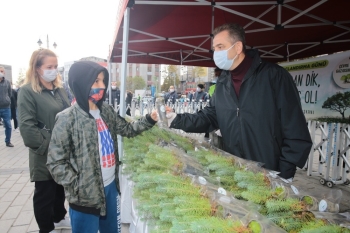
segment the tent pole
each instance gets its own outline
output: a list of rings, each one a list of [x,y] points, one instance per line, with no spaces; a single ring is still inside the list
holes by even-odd
[[[112,77],[110,76],[112,76],[111,67],[112,58],[110,57],[108,57],[107,62],[108,60],[107,67],[109,75],[109,81],[107,89],[108,93],[108,104],[111,105],[111,95],[112,97],[111,88],[111,81]],[[109,45],[109,54],[111,54],[111,49]],[[114,104],[113,105],[114,107]]]
[[[130,7],[126,7],[124,14],[123,33],[122,55],[121,74],[120,98],[120,104],[119,113],[121,117],[125,117],[126,105],[125,99],[126,87],[126,78],[127,62],[128,50],[129,30],[130,11]],[[123,157],[124,148],[123,150],[123,139],[122,137],[118,135],[118,146],[119,158]]]
[[[212,22],[211,29],[211,35],[213,33],[214,27],[214,21],[215,17],[214,19],[215,13],[214,15],[215,11],[214,13],[215,9],[215,8],[216,7],[212,6],[212,20],[211,24]],[[211,36],[211,48],[209,49],[212,49],[213,45],[213,36]]]

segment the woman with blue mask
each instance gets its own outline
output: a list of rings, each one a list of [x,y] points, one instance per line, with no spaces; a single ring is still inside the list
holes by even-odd
[[[220,129],[224,144],[224,150],[234,155],[247,159],[263,163],[265,168],[278,171],[280,176],[289,182],[294,176],[297,167],[303,168],[308,157],[312,144],[304,115],[301,107],[299,94],[292,77],[284,68],[278,65],[264,61],[259,55],[259,51],[255,49],[246,50],[245,33],[243,28],[239,24],[230,23],[217,27],[213,32],[213,47],[214,53],[213,58],[216,66],[222,70],[220,77],[216,83],[215,91],[210,102],[210,106],[195,114],[178,114],[170,124],[171,128],[181,129],[187,132],[202,133],[211,128]]]
[[[30,176],[31,182],[35,182],[35,187],[33,199],[34,215],[41,233],[48,233],[55,229],[66,228],[70,228],[70,223],[69,219],[65,217],[67,212],[64,205],[65,200],[65,196],[63,187],[55,182],[46,166],[48,150],[52,130],[54,126],[56,114],[70,106],[70,103],[65,91],[62,87],[62,82],[57,70],[58,62],[55,53],[47,49],[42,49],[34,51],[30,60],[28,69],[24,83],[18,94],[18,107],[20,127],[20,131],[24,144],[29,148],[29,160]]]

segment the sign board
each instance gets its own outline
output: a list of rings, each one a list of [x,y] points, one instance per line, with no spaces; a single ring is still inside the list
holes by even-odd
[[[279,65],[285,68],[291,74],[298,89],[302,106],[306,119],[309,120],[321,117],[334,117],[341,118],[342,116],[339,111],[333,111],[328,108],[322,108],[323,104],[328,98],[333,96],[338,93],[343,93],[350,92],[350,51],[345,52],[298,61],[286,63],[280,63]],[[345,118],[349,118],[350,112],[350,107],[344,112]]]

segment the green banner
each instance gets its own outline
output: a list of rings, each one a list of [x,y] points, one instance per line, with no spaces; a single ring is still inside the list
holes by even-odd
[[[290,72],[304,70],[312,69],[323,68],[327,67],[328,63],[329,63],[328,60],[320,60],[318,61],[310,62],[297,64],[285,66],[281,66],[284,68],[288,71]]]

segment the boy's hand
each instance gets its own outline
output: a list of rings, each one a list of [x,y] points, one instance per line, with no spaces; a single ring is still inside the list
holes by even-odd
[[[168,125],[169,128],[172,122],[175,118],[177,115],[177,114],[171,111],[172,112],[168,112],[167,110],[166,116]]]
[[[171,107],[167,106],[165,106],[166,111],[166,115],[167,114],[174,111],[173,110]]]
[[[151,117],[154,121],[158,121],[158,114],[156,110],[154,109],[153,109],[150,115]]]

